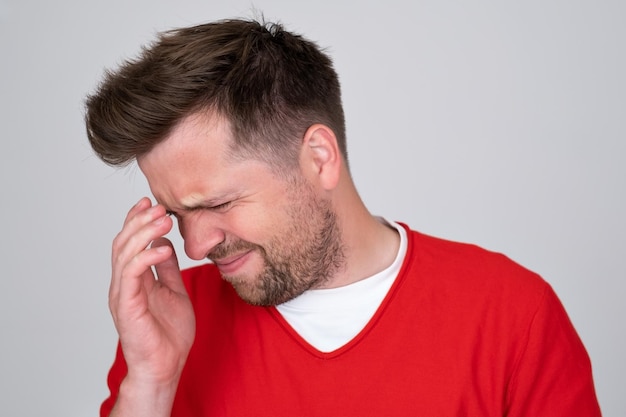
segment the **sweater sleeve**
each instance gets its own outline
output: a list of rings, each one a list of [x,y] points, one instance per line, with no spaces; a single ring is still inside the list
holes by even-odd
[[[506,400],[507,417],[530,417],[547,416],[551,417],[578,416],[593,417],[601,415],[594,388],[590,359],[564,308],[551,287],[548,286],[542,301],[534,315],[527,332],[526,345],[516,363],[509,385],[508,394]]]
[[[122,353],[121,345],[118,343],[117,351],[115,360],[108,374],[107,382],[110,392],[109,397],[105,399],[100,408],[100,417],[108,417],[112,410],[116,402],[122,380],[124,379],[127,373],[127,366]]]

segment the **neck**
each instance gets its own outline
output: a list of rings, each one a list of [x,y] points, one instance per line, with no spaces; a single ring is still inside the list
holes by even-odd
[[[383,270],[392,264],[399,250],[400,238],[396,230],[381,222],[368,211],[357,192],[351,180],[347,179],[339,186],[344,189],[334,195],[341,196],[341,201],[333,200],[339,220],[345,252],[345,267],[339,271],[333,279],[326,283],[323,288],[333,288],[347,285],[367,278]]]

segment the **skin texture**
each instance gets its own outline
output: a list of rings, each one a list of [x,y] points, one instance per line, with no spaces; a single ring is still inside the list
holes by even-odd
[[[208,121],[203,117],[194,117],[175,130],[170,141],[160,144],[149,154],[140,158],[139,163],[158,201],[177,217],[187,253],[193,259],[209,258],[217,264],[224,278],[231,283],[245,301],[258,305],[276,305],[293,298],[310,288],[322,286],[343,267],[344,258],[339,227],[330,200],[316,194],[311,185],[297,171],[287,178],[276,176],[266,163],[252,160],[243,160],[228,157],[228,145],[231,139],[227,123],[219,117]],[[226,140],[207,140],[206,135],[212,138],[222,138]]]
[[[217,115],[204,113],[189,116],[181,121],[168,137],[148,153],[138,158],[138,164],[147,179],[158,204],[154,205],[145,197],[129,211],[121,231],[115,238],[113,246],[110,306],[129,370],[111,416],[169,416],[179,378],[193,340],[195,320],[171,243],[163,237],[173,226],[171,214],[176,215],[188,257],[198,260],[208,257],[214,260],[225,278],[231,282],[242,298],[253,304],[276,304],[292,298],[309,288],[331,288],[346,285],[375,274],[392,263],[399,245],[397,233],[379,222],[369,214],[358,195],[339,151],[334,133],[324,125],[312,125],[303,136],[298,171],[292,176],[278,176],[265,162],[232,158],[228,151],[232,139],[228,122]]]
[[[170,410],[179,376],[194,338],[195,322],[192,307],[180,277],[180,272],[174,252],[169,241],[159,237],[172,229],[172,221],[165,214],[164,208],[160,206],[152,207],[150,200],[143,197],[129,212],[124,223],[124,227],[113,242],[112,275],[109,297],[109,305],[125,356],[129,364],[128,374],[123,383],[118,402],[124,412],[118,415],[169,415],[158,410]],[[150,265],[155,265],[156,277],[152,272]],[[149,403],[135,399],[150,399]],[[151,243],[151,248],[144,249]]]

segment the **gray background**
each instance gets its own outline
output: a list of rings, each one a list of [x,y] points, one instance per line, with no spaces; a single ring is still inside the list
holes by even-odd
[[[593,0],[553,1],[361,1],[321,0],[303,3],[285,0],[233,1],[88,1],[0,0],[0,77],[2,237],[0,293],[0,414],[8,416],[94,416],[106,393],[105,376],[114,354],[116,336],[107,309],[110,243],[130,206],[149,190],[137,169],[114,170],[103,165],[92,155],[84,134],[81,102],[108,68],[135,54],[159,30],[222,18],[253,15],[253,8],[320,43],[334,57],[343,85],[353,174],[364,199],[374,213],[406,222],[418,230],[450,239],[473,242],[504,253],[545,277],[560,295],[592,358],[600,403],[606,416],[626,416],[625,316],[626,157],[625,3],[621,1]]]

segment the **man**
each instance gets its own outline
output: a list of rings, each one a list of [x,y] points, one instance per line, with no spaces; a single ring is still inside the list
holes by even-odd
[[[359,198],[348,169],[344,120],[338,79],[330,59],[314,44],[275,25],[239,20],[228,20],[166,32],[137,59],[108,74],[96,92],[87,99],[86,127],[93,149],[107,163],[120,166],[135,160],[147,179],[157,204],[144,197],[131,209],[113,244],[110,307],[121,344],[108,379],[111,395],[100,408],[102,416],[449,416],[453,415],[530,416],[599,416],[588,355],[552,289],[539,277],[501,255],[472,246],[429,237],[400,224],[372,216]],[[177,219],[188,257],[213,262],[180,272],[171,243],[163,237],[173,226],[171,214]]]

